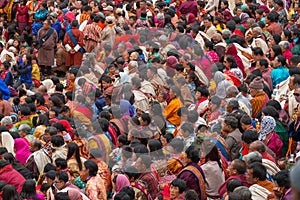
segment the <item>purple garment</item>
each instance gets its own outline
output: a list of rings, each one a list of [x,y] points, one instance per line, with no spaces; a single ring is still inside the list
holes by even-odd
[[[190,0],[183,2],[179,7],[178,9],[182,15],[185,15],[189,13],[193,13],[195,17],[196,16],[197,16],[198,9],[197,8],[197,2],[192,0],[193,1],[188,1]]]
[[[20,163],[25,164],[27,160],[27,158],[31,155],[30,148],[28,144],[24,138],[18,138],[14,140],[14,146],[16,150],[16,155],[15,157]]]
[[[204,173],[203,172],[201,168],[198,164],[194,163],[190,163],[178,174],[177,178],[179,178],[185,181],[186,183],[186,191],[191,190],[195,190],[197,192],[198,196],[199,199],[202,200],[204,199],[203,196],[202,192],[201,187],[198,183],[199,183],[198,179],[193,173],[188,170],[185,170],[186,167],[191,166],[195,167],[196,168],[201,172],[203,180],[205,181]],[[198,184],[195,184],[196,183]]]
[[[293,198],[292,189],[291,188],[289,189],[288,190],[285,194],[282,200],[292,200]]]

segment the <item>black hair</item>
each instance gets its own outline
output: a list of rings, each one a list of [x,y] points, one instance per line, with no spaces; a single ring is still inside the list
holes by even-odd
[[[231,126],[232,129],[234,129],[238,128],[238,119],[234,118],[236,117],[230,116],[226,116],[224,122],[226,124],[230,126]]]
[[[286,59],[283,55],[279,55],[277,56],[278,62],[280,62],[282,66],[286,66],[287,64]]]
[[[178,153],[183,151],[184,147],[184,143],[182,139],[178,138],[175,138],[170,141],[170,146],[172,146]]]
[[[267,171],[265,166],[263,164],[257,162],[250,164],[248,167],[248,169],[252,169],[253,171],[253,178],[258,178],[260,182],[261,181],[267,180],[266,179]]]
[[[180,194],[184,192],[186,188],[186,182],[183,180],[179,178],[174,179],[171,183],[171,186],[174,186],[179,188],[179,192]]]
[[[2,199],[5,200],[3,199],[8,200],[20,200],[20,197],[17,191],[15,186],[9,184],[5,185],[2,189]]]
[[[135,198],[135,193],[133,188],[129,186],[126,186],[122,188],[119,192],[121,193],[122,192],[127,194],[130,198],[132,200]]]
[[[82,164],[80,156],[80,152],[79,148],[77,144],[73,142],[70,143],[69,142],[67,146],[68,148],[67,160],[70,159],[75,153],[75,158],[77,163],[80,170],[81,172],[82,168]]]
[[[242,139],[245,143],[249,144],[257,140],[258,140],[259,133],[256,132],[258,131],[252,130],[246,130],[242,135]]]
[[[27,179],[23,185],[22,190],[20,194],[20,196],[24,199],[30,199],[37,200],[39,199],[36,194],[36,189],[35,184],[36,184],[34,180],[30,179],[28,181]]]
[[[265,69],[267,69],[269,65],[268,61],[265,59],[259,59],[259,63],[260,65],[265,67]]]
[[[69,181],[69,178],[67,173],[63,171],[59,172],[57,172],[56,175],[56,177],[59,178],[57,179],[66,183]]]
[[[66,169],[68,167],[67,160],[62,158],[58,158],[55,160],[55,164],[57,168],[58,167],[61,169]]]
[[[232,180],[228,181],[226,187],[228,192],[231,193],[235,190],[234,189],[240,186],[243,186],[242,182],[240,180],[236,179],[230,179]]]
[[[236,172],[239,174],[245,174],[246,170],[246,165],[245,161],[238,159],[236,159],[232,161],[233,163],[233,168],[238,171]]]
[[[191,159],[193,161],[191,162],[198,163],[200,160],[200,149],[198,149],[198,148],[194,146],[191,146],[187,148],[185,152],[187,156],[187,158]]]
[[[274,119],[278,119],[279,117],[279,112],[272,106],[268,106],[264,107],[261,111],[263,113],[267,116],[270,116],[274,118]]]
[[[84,164],[85,168],[89,170],[89,175],[92,176],[96,176],[98,171],[98,166],[95,161],[91,160],[88,160],[84,162]]]
[[[60,135],[53,135],[51,138],[51,142],[54,147],[60,147],[65,144],[63,137]]]
[[[284,187],[285,189],[289,189],[291,186],[289,174],[290,173],[289,170],[283,170],[281,171],[280,171],[273,176],[273,180],[276,182],[279,187]]]
[[[52,170],[48,171],[45,175],[46,177],[52,180],[55,180],[56,175],[56,171]]]
[[[70,200],[70,198],[67,192],[60,192],[56,194],[55,194],[54,198],[55,196],[55,200]]]
[[[201,87],[197,87],[196,91],[200,92],[201,94],[201,96],[208,97],[209,96],[209,92],[207,87],[205,86],[199,86]]]

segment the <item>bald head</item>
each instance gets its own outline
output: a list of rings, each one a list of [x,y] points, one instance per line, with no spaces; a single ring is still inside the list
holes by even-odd
[[[258,151],[260,153],[266,152],[266,148],[265,144],[261,141],[257,140],[257,141],[252,142],[249,147],[249,152]]]

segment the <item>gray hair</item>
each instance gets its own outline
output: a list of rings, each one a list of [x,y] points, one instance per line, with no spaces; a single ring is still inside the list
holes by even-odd
[[[257,151],[253,151],[255,152],[251,152],[243,157],[243,160],[247,162],[248,165],[252,163],[257,162],[262,163],[262,155]]]
[[[231,33],[232,34],[230,30],[229,29],[225,29],[222,31],[222,35],[228,37],[230,37]]]
[[[279,42],[280,47],[281,46],[286,50],[290,48],[290,43],[287,41],[283,41]]]
[[[261,28],[259,27],[255,27],[254,29],[253,27],[253,32],[254,30],[258,32],[259,36],[260,35],[263,33]]]
[[[1,119],[1,125],[4,126],[12,125],[12,118],[9,116],[5,116],[5,117]]]
[[[31,127],[27,124],[22,124],[21,126],[20,124],[19,131],[22,131],[26,133],[27,134],[29,134],[31,130]]]
[[[226,89],[226,96],[228,96],[235,95],[235,96],[239,94],[239,91],[237,87],[233,85],[229,87]]]
[[[244,186],[240,186],[236,188],[235,188],[233,192],[237,193],[241,195],[241,199],[246,200],[252,200],[252,196],[251,192],[248,187]]]

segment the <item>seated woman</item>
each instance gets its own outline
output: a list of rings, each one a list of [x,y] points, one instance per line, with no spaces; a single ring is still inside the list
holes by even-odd
[[[17,89],[24,84],[28,90],[32,85],[32,73],[31,58],[30,54],[24,54],[22,58],[22,64],[16,69],[20,75],[20,76],[19,80],[15,83],[13,87]]]
[[[11,66],[9,62],[8,61],[4,61],[0,66],[1,74],[1,78],[5,83],[8,86],[12,86],[13,84],[13,76],[11,71],[10,70],[10,66]]]

